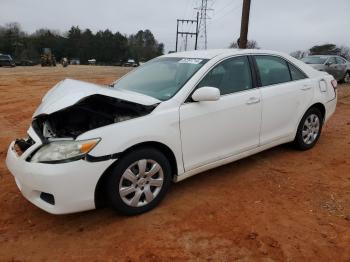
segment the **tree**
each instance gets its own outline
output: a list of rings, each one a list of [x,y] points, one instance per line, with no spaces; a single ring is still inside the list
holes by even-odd
[[[309,55],[309,51],[297,50],[298,51],[291,52],[290,55],[295,58],[297,59],[301,59]]]
[[[350,48],[345,46],[340,46],[339,50],[340,49],[339,55],[350,61]]]
[[[260,47],[258,45],[257,41],[253,40],[248,40],[247,45],[247,49],[260,49]],[[232,42],[229,47],[230,48],[239,48],[239,46],[238,41],[236,42]]]
[[[338,55],[340,52],[340,48],[338,47],[334,44],[325,44],[323,45],[318,45],[311,47],[309,51],[310,51],[310,55]]]
[[[68,32],[61,33],[61,32],[49,29],[39,29],[34,33],[29,35],[22,31],[19,24],[15,23],[11,23],[4,26],[0,26],[0,52],[10,54],[17,59],[24,59],[28,58],[32,60],[39,61],[41,52],[43,48],[50,48],[58,61],[63,57],[74,58],[79,58],[82,64],[87,64],[87,59],[95,58],[99,63],[106,64],[115,64],[121,61],[129,58],[133,58],[138,61],[141,60],[148,60],[163,54],[164,50],[164,45],[158,42],[150,30],[141,30],[129,37],[118,32],[114,33],[108,29],[94,33],[89,29],[82,30],[77,26],[72,26]]]
[[[131,35],[128,40],[130,48],[130,56],[136,60],[137,61],[146,61],[163,54],[164,50],[164,44],[161,43],[159,44],[150,30],[139,30],[135,35]]]

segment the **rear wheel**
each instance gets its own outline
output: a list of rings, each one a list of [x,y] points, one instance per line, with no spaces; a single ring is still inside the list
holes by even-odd
[[[143,148],[129,153],[120,159],[117,164],[113,169],[108,179],[107,190],[110,201],[113,207],[121,213],[127,215],[134,215],[146,212],[158,205],[165,195],[171,183],[171,167],[167,158],[159,151],[152,148]]]
[[[294,142],[294,143],[298,149],[303,150],[307,150],[313,147],[317,142],[321,133],[323,121],[323,117],[321,111],[316,108],[310,108],[305,114],[299,124],[296,136]]]
[[[347,72],[344,77],[343,80],[344,83],[349,83],[350,81],[350,72]]]

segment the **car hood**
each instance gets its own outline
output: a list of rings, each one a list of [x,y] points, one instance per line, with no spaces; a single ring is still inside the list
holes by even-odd
[[[56,86],[55,86],[43,97],[42,102],[33,115],[35,117],[44,114],[50,114],[73,105],[78,102],[84,98],[94,95],[102,95],[147,106],[153,105],[161,102],[161,101],[152,97],[130,91],[119,89],[111,88],[106,86],[75,80],[70,79],[66,79],[58,83]]]

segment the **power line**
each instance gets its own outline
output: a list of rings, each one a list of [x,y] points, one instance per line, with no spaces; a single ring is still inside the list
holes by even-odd
[[[229,0],[229,2],[222,6],[218,9],[216,9],[213,15],[216,16],[224,11],[226,11],[229,7],[230,6],[234,4],[235,4],[235,2],[231,0]]]
[[[225,11],[227,12],[222,13],[224,14],[220,16],[216,16],[211,20],[210,24],[213,24],[211,23],[216,22],[220,20],[228,15],[233,13],[235,11],[241,8],[241,4],[239,2],[238,4],[233,6],[228,10]]]

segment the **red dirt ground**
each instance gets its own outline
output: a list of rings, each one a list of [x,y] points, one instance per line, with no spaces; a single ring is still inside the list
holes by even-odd
[[[312,150],[304,152],[296,151],[289,146],[280,146],[240,161],[208,171],[173,186],[164,201],[154,211],[135,217],[122,217],[109,208],[70,215],[56,216],[48,214],[34,206],[22,197],[5,165],[5,159],[8,145],[14,138],[24,136],[29,125],[31,116],[45,92],[60,80],[66,77],[107,84],[124,74],[128,69],[113,67],[70,66],[66,68],[48,68],[34,67],[0,68],[0,261],[204,261],[253,261],[350,261],[350,84],[339,87],[339,99],[336,113],[326,126],[317,146]]]

